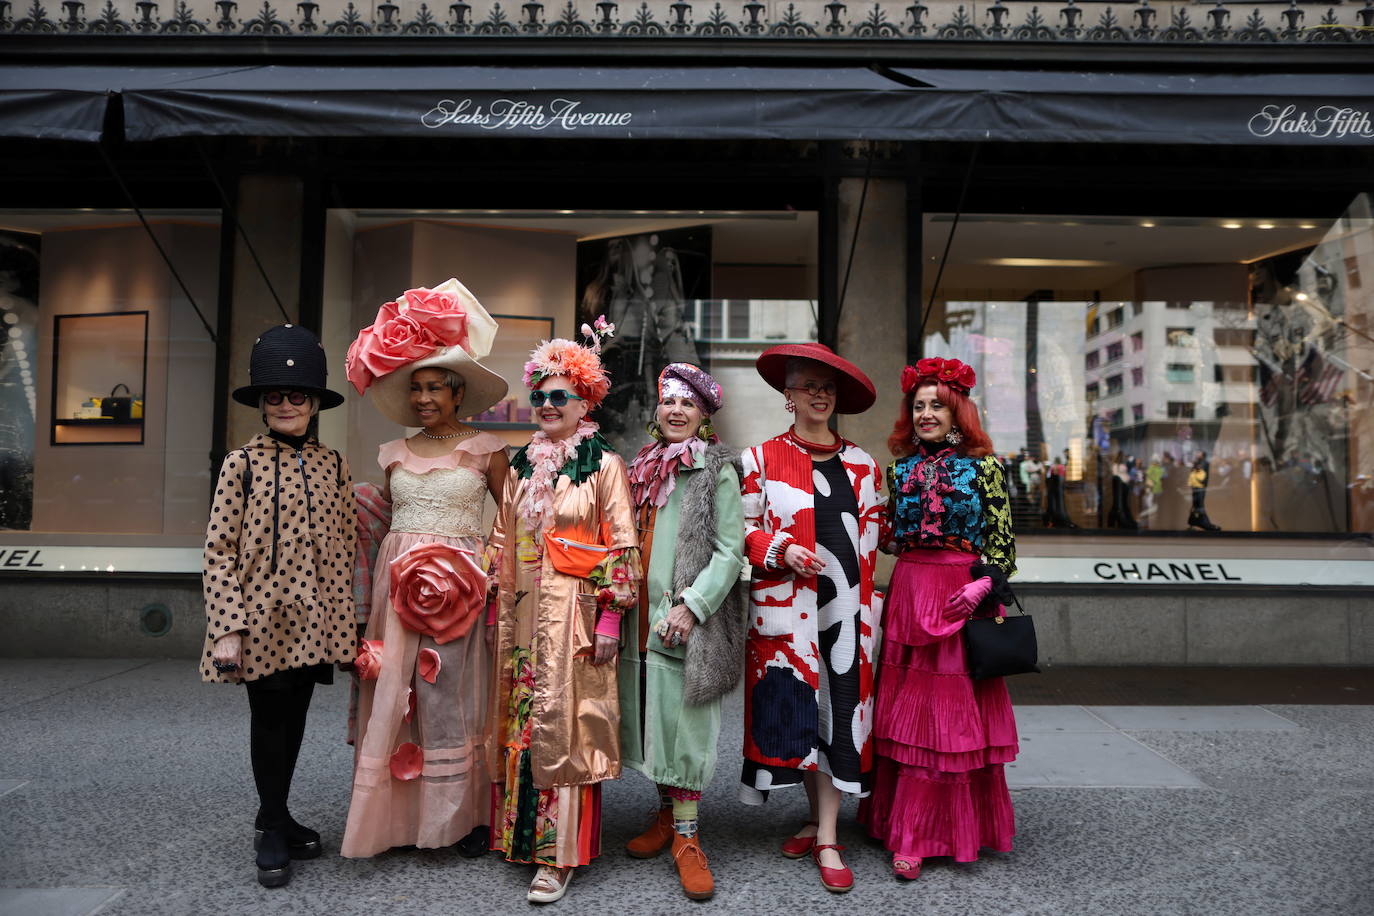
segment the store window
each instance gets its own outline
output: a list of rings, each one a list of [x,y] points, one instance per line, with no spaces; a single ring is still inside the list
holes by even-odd
[[[1092,350],[1085,356],[1085,368],[1090,370],[1098,368],[1099,364],[1099,350]]]
[[[209,499],[215,353],[210,334],[216,323],[220,229],[218,211],[145,210],[147,229],[133,212],[120,210],[0,210],[0,317],[4,330],[0,363],[0,544],[159,546],[198,543],[203,535]]]
[[[1224,214],[1210,217],[981,214],[960,221],[960,237],[930,304],[923,347],[925,354],[949,354],[970,362],[981,378],[977,401],[996,448],[1011,469],[1030,456],[1046,463],[1062,480],[1063,514],[1078,526],[1067,534],[1108,527],[1125,516],[1146,530],[1180,531],[1189,526],[1192,470],[1205,468],[1206,492],[1199,496],[1211,521],[1225,532],[1358,533],[1374,531],[1374,293],[1354,280],[1374,271],[1374,220],[1368,195],[1359,195],[1343,212],[1238,220]],[[1122,374],[1100,377],[1088,354],[1100,352],[1103,367],[1123,358],[1121,341],[1094,339],[1100,321],[1104,330],[1118,325],[1130,342],[1130,404],[1122,404]],[[1017,491],[1012,516],[1021,530],[1040,528],[1050,512],[1047,494]],[[1131,467],[1130,515],[1113,514],[1112,467]],[[936,229],[926,235],[927,255],[939,259],[947,236]],[[1003,263],[988,264],[986,251],[994,249]],[[1010,266],[1033,256],[1035,266]]]
[[[618,329],[602,353],[613,389],[594,418],[618,451],[630,457],[648,440],[647,425],[655,405],[657,374],[668,361],[687,361],[705,366],[724,385],[728,404],[713,422],[722,439],[740,447],[785,430],[790,421],[780,395],[761,380],[753,366],[758,354],[774,344],[817,340],[817,218],[812,212],[594,211],[330,210],[327,219],[329,249],[324,329],[333,351],[341,352],[384,302],[413,287],[435,285],[452,276],[463,282],[501,325],[489,366],[511,385],[506,400],[474,421],[519,446],[535,431],[520,376],[528,352],[544,337],[577,335],[582,324],[603,313]],[[347,408],[321,432],[345,443],[357,478],[378,481],[377,445],[403,434],[350,389]]]

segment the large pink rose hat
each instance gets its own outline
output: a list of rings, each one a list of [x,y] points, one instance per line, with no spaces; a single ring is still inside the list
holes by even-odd
[[[395,300],[383,303],[373,323],[361,330],[349,349],[346,362],[347,377],[360,394],[371,390],[371,399],[381,413],[402,426],[417,427],[423,425],[409,403],[411,374],[421,368],[449,369],[463,378],[466,387],[457,414],[459,418],[477,415],[503,399],[509,387],[504,379],[478,362],[489,355],[499,326],[474,295],[454,277],[436,287],[409,289]]]

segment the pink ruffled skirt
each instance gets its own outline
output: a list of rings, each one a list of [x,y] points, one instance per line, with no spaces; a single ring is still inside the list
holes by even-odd
[[[380,677],[360,683],[354,783],[341,851],[344,857],[370,857],[395,846],[447,847],[489,821],[489,778],[483,747],[491,666],[480,620],[467,635],[439,646],[432,638],[407,629],[389,604],[390,562],[418,544],[439,542],[481,553],[482,540],[392,531],[383,539],[374,568],[372,610],[365,638],[383,641]],[[399,778],[391,769],[392,756],[406,743],[417,745],[421,755],[421,772],[412,778]],[[439,655],[439,671],[432,685],[418,674],[419,650],[432,649]]]
[[[1002,678],[973,681],[968,674],[962,629],[942,638],[952,622],[944,614],[945,599],[970,581],[969,567],[978,559],[973,555],[951,550],[913,550],[899,557],[884,608],[883,641],[877,678],[874,741],[878,757],[873,794],[860,805],[859,820],[894,853],[910,857],[950,856],[959,861],[976,861],[980,848],[1010,852],[1014,832],[1014,814],[1002,766],[1017,756],[1018,742],[1012,707]]]

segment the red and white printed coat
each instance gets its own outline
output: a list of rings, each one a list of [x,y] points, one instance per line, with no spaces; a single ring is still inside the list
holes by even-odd
[[[744,757],[763,764],[806,770],[816,770],[818,751],[813,734],[809,753],[783,760],[763,753],[754,740],[755,729],[777,729],[780,724],[771,709],[755,708],[755,689],[771,667],[787,670],[811,690],[811,703],[816,705],[821,663],[817,621],[818,582],[814,576],[797,576],[781,562],[786,547],[792,543],[816,550],[813,464],[810,454],[784,434],[742,452],[745,553],[753,568],[750,589],[750,624],[746,653]],[[871,455],[845,439],[839,455],[852,486],[859,511],[860,622],[859,643],[861,678],[862,735],[855,734],[865,771],[871,767],[874,636],[882,608],[882,596],[873,586],[885,499],[882,493],[882,474]],[[801,718],[815,723],[815,714]]]

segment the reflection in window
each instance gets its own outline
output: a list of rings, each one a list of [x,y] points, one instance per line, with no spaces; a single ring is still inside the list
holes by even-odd
[[[1193,402],[1171,401],[1167,403],[1167,417],[1171,419],[1194,419],[1195,405]]]
[[[1374,217],[1368,196],[1361,195],[1343,217],[1265,220],[1274,228],[1223,229],[1219,219],[981,215],[959,240],[967,264],[951,259],[927,322],[923,353],[954,356],[973,364],[981,381],[975,394],[993,442],[1010,467],[1014,523],[1021,529],[1076,524],[1081,531],[1112,526],[1175,530],[1186,529],[1194,495],[1188,481],[1206,478],[1205,513],[1225,531],[1369,532],[1374,526],[1374,291],[1354,281],[1374,270]],[[988,267],[985,251],[1015,241],[1020,232],[1028,248],[1069,258],[1097,258],[1102,267],[1051,268]],[[1029,457],[1049,467],[1043,496],[1017,491],[1015,468]],[[1115,468],[1128,468],[1130,513],[1113,513]],[[1100,331],[1117,326],[1124,332],[1116,342],[1095,340]],[[938,257],[945,234],[932,233],[927,254]],[[1139,222],[1157,222],[1146,243]],[[1121,363],[1126,338],[1131,339],[1129,363]],[[1122,384],[1129,369],[1129,404]]]

